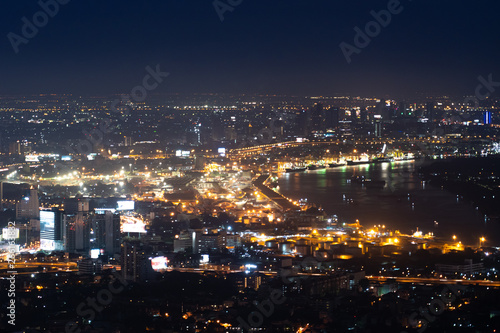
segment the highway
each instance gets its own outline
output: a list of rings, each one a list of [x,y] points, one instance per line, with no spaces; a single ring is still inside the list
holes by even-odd
[[[473,285],[476,285],[492,287],[500,287],[500,281],[480,280],[454,279],[433,278],[411,277],[396,277],[374,276],[366,276],[367,279],[372,282],[379,282],[384,283],[389,280],[393,280],[399,283],[425,284],[439,285],[448,284]]]

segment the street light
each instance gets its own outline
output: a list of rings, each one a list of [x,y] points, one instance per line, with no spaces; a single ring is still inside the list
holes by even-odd
[[[455,236],[457,235],[453,235],[453,237],[452,237],[454,241],[455,241],[457,237]]]
[[[482,247],[482,243],[485,242],[485,238],[483,237],[482,237],[478,240],[480,240],[480,247]]]

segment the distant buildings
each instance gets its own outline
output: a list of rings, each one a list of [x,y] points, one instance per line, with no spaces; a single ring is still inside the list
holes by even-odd
[[[125,136],[124,139],[124,145],[125,147],[129,147],[133,145],[132,137],[128,136]]]

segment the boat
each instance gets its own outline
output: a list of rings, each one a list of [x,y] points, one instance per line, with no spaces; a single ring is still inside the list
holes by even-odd
[[[335,163],[330,163],[327,165],[331,168],[339,167],[347,165],[344,163],[345,164]]]
[[[354,161],[352,160],[348,160],[347,163],[347,165],[356,165],[369,164],[373,162],[370,160],[358,160]]]
[[[302,172],[306,170],[306,168],[302,167],[294,167],[292,168],[287,168],[284,170],[288,173],[298,172]]]
[[[375,163],[380,163],[393,162],[394,160],[393,158],[385,157],[383,158],[377,158],[372,161]]]
[[[307,165],[307,170],[317,170],[324,169],[327,167],[323,165],[309,165],[308,167]]]

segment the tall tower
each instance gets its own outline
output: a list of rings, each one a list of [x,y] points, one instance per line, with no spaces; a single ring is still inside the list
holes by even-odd
[[[28,193],[26,193],[18,204],[16,204],[16,219],[22,218],[33,219],[39,219],[39,203],[38,190],[32,186]]]
[[[64,237],[65,251],[70,252],[76,252],[87,253],[90,249],[90,233],[89,210],[89,199],[69,199],[64,202],[65,209],[64,220]]]
[[[111,256],[120,253],[121,244],[120,221],[120,215],[112,213],[111,211],[107,211],[103,214],[96,214],[92,216],[92,226],[91,249],[104,249],[104,253]]]
[[[426,105],[426,115],[429,120],[429,122],[433,122],[435,119],[435,112],[434,103],[432,102],[427,102]]]
[[[316,103],[312,108],[311,113],[312,127],[312,131],[323,131],[323,133],[326,129],[326,121],[324,113],[323,106],[321,103]]]

